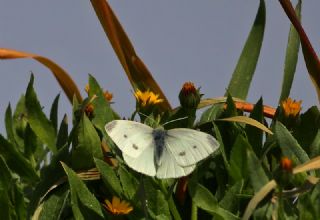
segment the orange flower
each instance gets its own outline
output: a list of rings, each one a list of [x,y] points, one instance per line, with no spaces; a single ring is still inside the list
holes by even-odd
[[[87,116],[87,117],[91,118],[93,116],[94,108],[93,104],[89,103],[90,104],[86,105],[85,110],[84,110]]]
[[[280,165],[283,171],[284,170],[290,172],[292,171],[292,160],[291,160],[287,157],[283,157],[280,162]]]
[[[110,102],[112,100],[113,96],[113,94],[106,90],[104,93],[104,96],[106,100]]]
[[[184,82],[181,92],[183,92],[184,96],[186,96],[190,94],[196,94],[197,90],[192,82],[186,82],[185,84]]]
[[[135,97],[140,106],[144,107],[150,105],[154,105],[163,102],[163,99],[160,99],[158,94],[153,93],[152,91],[148,90],[144,92],[143,92],[138,89],[134,94]]]
[[[284,113],[286,117],[290,117],[290,116],[294,117],[298,115],[301,109],[301,105],[302,101],[297,101],[290,99],[292,98],[287,98],[286,100],[282,101],[281,105],[284,111]]]
[[[103,205],[108,211],[115,215],[119,215],[126,214],[130,213],[133,209],[133,208],[129,203],[125,201],[121,201],[118,197],[113,196],[112,201],[112,202],[106,199],[104,204]]]

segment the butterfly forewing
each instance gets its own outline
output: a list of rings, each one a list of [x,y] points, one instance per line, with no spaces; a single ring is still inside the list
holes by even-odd
[[[153,129],[150,127],[144,124],[132,121],[122,120],[115,120],[106,124],[105,129],[107,133],[113,141],[120,149],[123,153],[131,157],[136,158],[148,147],[153,149],[154,142],[152,134]]]
[[[215,138],[208,134],[203,132],[190,129],[181,128],[174,129],[168,130],[167,135],[165,142],[166,147],[172,154],[179,165],[184,167],[186,166],[190,166],[195,164],[199,161],[207,157],[211,154],[218,149],[219,145]]]

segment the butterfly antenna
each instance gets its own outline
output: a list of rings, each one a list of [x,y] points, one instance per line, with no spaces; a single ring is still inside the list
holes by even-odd
[[[153,118],[149,116],[151,115],[147,115],[141,112],[137,112],[140,114],[151,120],[155,123],[158,124],[158,122]]]
[[[189,118],[186,116],[181,118],[180,118],[169,121],[163,124],[164,127],[165,125],[176,121],[183,120]]]

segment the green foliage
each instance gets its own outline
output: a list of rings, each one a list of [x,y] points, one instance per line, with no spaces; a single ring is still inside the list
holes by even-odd
[[[318,108],[313,107],[294,118],[295,123],[289,123],[289,128],[274,118],[272,124],[274,135],[266,134],[258,128],[241,121],[223,121],[218,119],[244,115],[242,111],[238,110],[231,96],[227,97],[226,106],[220,103],[212,105],[201,115],[197,126],[203,131],[214,135],[220,143],[220,151],[198,165],[198,169],[188,177],[187,190],[181,191],[179,180],[160,180],[139,174],[126,165],[120,152],[103,130],[104,124],[117,117],[108,101],[104,99],[102,90],[92,76],[89,77],[90,91],[87,98],[82,103],[74,102],[73,126],[69,133],[67,117],[63,116],[58,130],[58,96],[54,99],[50,114],[50,120],[46,118],[33,90],[33,75],[31,77],[26,96],[22,96],[13,114],[9,104],[5,116],[7,139],[0,134],[0,165],[2,176],[0,183],[1,204],[7,210],[1,213],[1,217],[7,219],[20,219],[32,217],[36,219],[63,219],[67,218],[86,219],[113,219],[114,215],[104,200],[112,201],[113,196],[128,203],[134,210],[121,217],[132,219],[183,219],[189,216],[193,219],[213,218],[220,219],[240,219],[244,214],[244,209],[253,195],[257,195],[269,181],[275,178],[279,185],[274,193],[280,196],[274,205],[270,188],[257,201],[251,210],[253,215],[257,219],[277,213],[279,218],[293,218],[300,216],[317,218],[320,214],[320,210],[311,204],[317,204],[319,192],[318,187],[312,188],[318,182],[314,182],[305,190],[308,174],[291,175],[281,171],[280,158],[284,156],[289,157],[295,165],[306,163],[319,152]],[[263,103],[261,98],[252,110],[249,117],[268,126],[263,113]],[[304,193],[293,206],[290,197],[286,197],[286,190],[304,188]],[[181,122],[172,122],[172,127],[181,127]],[[175,117],[173,112],[170,117],[163,118],[162,123]],[[284,114],[278,114],[282,121],[287,122]],[[93,107],[89,113],[86,107],[91,103]],[[317,177],[317,172],[311,172],[312,177]],[[313,207],[306,210],[306,204]],[[180,202],[181,192],[184,200]],[[105,144],[109,149],[102,148]],[[32,105],[25,103],[29,101]]]
[[[239,59],[236,67],[234,71],[228,87],[227,92],[233,96],[243,99],[246,99],[255,70],[259,57],[264,35],[265,26],[266,18],[266,13],[265,4],[264,0],[260,0],[259,8],[254,22],[249,35],[243,49]]]
[[[172,122],[165,125],[166,129],[181,127],[200,130],[214,136],[220,144],[219,150],[197,164],[195,170],[188,176],[176,179],[159,179],[138,173],[125,163],[122,153],[107,134],[104,128],[107,122],[121,118],[112,108],[112,102],[106,99],[104,92],[92,75],[89,76],[89,84],[88,97],[82,101],[79,97],[73,99],[72,127],[65,114],[59,125],[59,94],[53,101],[48,118],[33,88],[34,78],[32,74],[25,94],[21,97],[14,110],[9,104],[5,113],[6,137],[0,134],[0,219],[176,219],[250,219],[320,219],[320,201],[319,172],[320,150],[319,109],[314,106],[300,114],[300,110],[290,115],[289,107],[279,107],[276,113],[267,112],[272,121],[266,118],[266,110],[262,98],[249,110],[245,108],[244,102],[234,101],[233,96],[246,99],[259,56],[264,34],[265,20],[265,2],[261,0],[252,28],[238,62],[228,88],[226,101],[212,104],[201,115],[197,108],[201,103],[202,94],[190,82],[179,94],[181,105],[172,111],[168,102],[149,107],[148,115],[142,115],[137,109],[132,111],[132,121],[138,114],[142,122]],[[110,35],[113,40],[120,34],[122,41],[112,41],[121,56],[122,65],[127,66],[126,71],[133,70],[132,74],[136,74],[132,82],[138,88],[155,85],[149,90],[162,92],[140,60],[136,56],[130,43],[109,7],[105,7],[116,26],[109,20],[108,26],[119,30]],[[284,78],[280,100],[284,100],[289,94],[295,70],[299,45],[297,34],[291,28],[288,43]],[[297,11],[300,12],[302,2],[298,1]],[[249,111],[250,115],[246,118],[245,111]],[[146,75],[147,81],[142,80]]]

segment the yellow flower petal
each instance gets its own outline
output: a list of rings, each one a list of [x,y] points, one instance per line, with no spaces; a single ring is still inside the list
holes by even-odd
[[[148,105],[154,105],[163,102],[163,99],[159,99],[159,95],[154,93],[153,92],[148,90],[144,92],[140,91],[141,90],[136,90],[136,93],[135,91],[134,95],[137,101],[140,105],[144,107]]]
[[[285,116],[287,117],[292,116],[294,117],[298,115],[301,109],[301,105],[302,101],[297,101],[290,99],[292,98],[288,98],[282,102],[282,107],[284,111]]]
[[[115,215],[119,215],[126,214],[130,213],[133,209],[133,207],[129,203],[125,201],[121,201],[120,198],[113,196],[111,204],[106,198],[105,203],[103,205],[108,211]]]

